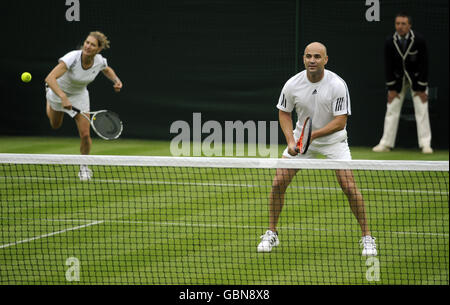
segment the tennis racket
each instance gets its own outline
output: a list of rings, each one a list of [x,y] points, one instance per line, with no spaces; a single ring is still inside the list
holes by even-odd
[[[304,122],[301,135],[297,143],[297,145],[296,150],[301,154],[305,154],[307,151],[309,147],[311,138],[312,126],[312,120],[308,117],[307,117]]]
[[[106,140],[112,140],[116,139],[121,135],[123,128],[122,122],[117,114],[113,112],[107,110],[103,110],[92,112],[86,112],[87,114],[91,114],[91,119],[84,113],[75,107],[72,106],[72,110],[73,110],[80,114],[89,121],[93,129],[98,136]]]

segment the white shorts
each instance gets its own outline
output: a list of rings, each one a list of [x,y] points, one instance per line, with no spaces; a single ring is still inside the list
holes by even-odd
[[[328,145],[321,145],[313,146],[314,142],[310,144],[308,151],[304,154],[298,154],[295,156],[291,156],[288,152],[288,148],[285,149],[282,155],[287,158],[308,159],[316,159],[318,154],[325,156],[329,159],[344,160],[350,160],[352,159],[350,151],[347,140],[345,140],[340,142]]]
[[[67,94],[68,98],[72,105],[78,109],[83,112],[90,112],[90,102],[88,90],[80,94],[74,95]],[[61,99],[53,92],[50,88],[46,87],[46,98],[52,109],[56,111],[64,112],[68,114],[72,117],[74,117],[78,114],[76,111],[65,109],[62,105]]]

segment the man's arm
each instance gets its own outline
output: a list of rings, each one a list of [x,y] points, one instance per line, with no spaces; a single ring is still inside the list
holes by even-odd
[[[419,73],[417,83],[417,89],[414,95],[418,95],[421,99],[422,102],[425,103],[428,101],[428,97],[426,91],[428,84],[428,52],[425,40],[421,39],[421,43],[418,44],[419,56],[418,55],[419,67]]]
[[[285,136],[288,147],[288,153],[293,156],[297,155],[298,153],[296,150],[296,143],[293,134],[293,125],[292,116],[290,112],[286,112],[281,110],[279,110],[279,118],[280,126]]]
[[[339,115],[334,117],[334,119],[322,128],[319,129],[311,132],[311,140],[312,141],[317,138],[321,137],[326,136],[344,129],[346,125],[347,121],[347,114],[343,114],[345,115]]]
[[[418,66],[419,64],[418,71],[419,75],[418,76],[418,90],[416,91],[425,91],[428,85],[428,51],[426,41],[422,37],[419,44],[418,45]]]
[[[385,76],[386,84],[388,88],[388,90],[395,90],[396,84],[396,77],[394,73],[394,59],[396,50],[393,44],[393,39],[391,38],[387,38],[385,42],[384,51]]]
[[[394,67],[394,53],[395,51],[392,45],[392,38],[388,38],[385,42],[384,52],[385,70],[385,74],[386,84],[388,88],[388,91],[387,102],[390,103],[392,102],[394,98],[398,96],[398,92],[394,89],[397,84],[396,85],[396,80],[393,67]]]

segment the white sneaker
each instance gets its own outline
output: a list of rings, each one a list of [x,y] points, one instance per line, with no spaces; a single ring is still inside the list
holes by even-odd
[[[92,170],[91,170],[85,165],[81,165],[80,168],[80,170],[78,174],[80,180],[83,181],[89,181],[92,177]]]
[[[279,245],[279,241],[277,233],[274,232],[270,230],[267,230],[264,235],[260,236],[261,240],[262,239],[258,246],[257,251],[260,252],[271,252],[273,247],[275,247]]]
[[[392,149],[388,147],[381,144],[379,144],[374,147],[371,149],[375,152],[390,152],[391,150]]]
[[[363,247],[362,256],[377,256],[377,252],[376,247],[375,238],[369,235],[362,237],[362,239],[360,241],[360,246]]]
[[[422,149],[422,153],[427,154],[431,154],[433,153],[433,149],[429,146],[424,146]]]

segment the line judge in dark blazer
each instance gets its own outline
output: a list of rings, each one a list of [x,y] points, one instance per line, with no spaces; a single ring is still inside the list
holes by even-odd
[[[383,135],[378,145],[372,149],[376,152],[388,152],[394,147],[397,133],[399,120],[403,102],[405,97],[406,90],[411,90],[417,127],[418,143],[423,153],[433,153],[431,146],[431,132],[428,109],[428,58],[426,42],[422,36],[411,29],[412,24],[411,17],[404,13],[398,13],[395,19],[395,27],[396,31],[393,35],[388,37],[385,43],[385,67],[386,83],[388,90],[387,105],[387,109],[385,117]]]

